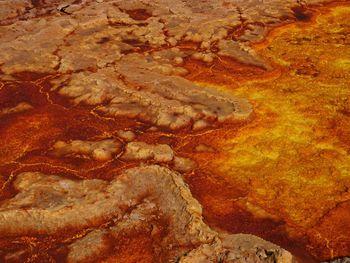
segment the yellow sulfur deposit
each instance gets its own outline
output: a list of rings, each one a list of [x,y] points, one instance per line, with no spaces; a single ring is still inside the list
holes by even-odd
[[[280,74],[272,79],[265,79],[242,82],[238,88],[225,87],[237,95],[248,98],[254,106],[256,116],[253,121],[240,129],[231,139],[221,142],[225,156],[214,163],[232,184],[248,184],[248,200],[286,222],[286,229],[292,237],[307,238],[314,255],[325,257],[340,256],[343,247],[350,248],[350,237],[342,234],[349,230],[350,218],[343,213],[343,209],[349,209],[350,203],[350,116],[350,33],[350,7],[335,7],[328,13],[319,15],[314,23],[299,23],[282,27],[273,32],[267,42],[256,45],[259,54],[280,69]],[[331,229],[325,227],[336,218]]]

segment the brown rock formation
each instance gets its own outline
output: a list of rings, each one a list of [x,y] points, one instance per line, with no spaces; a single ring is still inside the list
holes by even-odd
[[[339,222],[348,222],[349,188],[349,123],[348,94],[343,86],[350,79],[346,46],[349,42],[346,16],[350,11],[335,11],[334,18],[327,17],[319,22],[316,15],[329,13],[322,0],[297,1],[217,0],[193,1],[169,0],[22,0],[0,1],[0,262],[274,262],[313,262],[313,256],[323,260],[349,255],[349,230]],[[296,59],[294,47],[300,45],[309,40],[311,48],[302,45],[308,55],[327,42],[334,49],[341,47],[345,57],[337,60],[328,53],[314,55],[319,60],[332,62],[318,64],[311,59]],[[265,38],[269,30],[278,35],[278,28],[296,23],[302,30],[291,33],[291,38],[271,45]],[[315,35],[313,31],[301,31],[312,23],[332,23],[338,19],[345,19],[311,40],[308,34]],[[295,255],[280,247],[250,234],[237,234],[242,232],[256,234],[285,246]],[[322,198],[310,197],[315,189],[322,189]],[[328,191],[321,187],[327,184],[333,188]],[[301,195],[296,189],[306,189]],[[346,262],[347,258],[334,261]]]

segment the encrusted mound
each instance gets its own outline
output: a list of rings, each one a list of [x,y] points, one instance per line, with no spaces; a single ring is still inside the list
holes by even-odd
[[[59,156],[63,156],[71,154],[81,154],[86,156],[90,156],[97,160],[103,161],[112,159],[115,154],[119,152],[121,147],[120,142],[112,139],[107,139],[99,141],[88,141],[74,140],[70,142],[58,141],[53,146],[53,152]]]
[[[15,5],[3,5],[1,34],[3,39],[0,48],[0,63],[2,72],[9,74],[20,71],[53,72],[57,71],[72,74],[67,82],[61,83],[60,94],[73,98],[75,102],[83,102],[93,105],[108,103],[97,110],[113,116],[125,115],[153,123],[155,125],[177,129],[191,124],[196,129],[206,127],[208,120],[216,119],[220,121],[230,118],[247,118],[252,110],[247,101],[201,88],[179,77],[165,75],[181,75],[187,72],[180,66],[188,56],[210,62],[219,55],[229,56],[241,62],[268,68],[249,46],[250,42],[261,40],[266,30],[266,25],[270,26],[280,23],[281,18],[292,20],[295,15],[290,8],[299,3],[291,0],[282,4],[278,1],[266,2],[257,5],[252,1],[210,1],[197,4],[192,2],[172,1],[170,6],[168,2],[158,1],[69,1],[63,4],[58,1],[22,1]],[[191,49],[180,51],[172,47],[184,41],[191,41],[198,44],[200,51]],[[238,37],[231,33],[241,26],[243,34]],[[63,75],[62,81],[66,80],[67,75]],[[136,56],[135,52],[143,52]]]
[[[128,233],[132,236],[139,229],[152,227],[151,236],[156,235],[160,231],[159,237],[155,239],[153,246],[161,248],[169,247],[173,249],[166,251],[159,251],[159,258],[156,262],[172,262],[177,260],[181,262],[231,262],[231,260],[247,260],[244,262],[292,262],[292,256],[283,249],[255,237],[247,235],[231,235],[221,234],[209,228],[202,220],[202,209],[200,205],[192,196],[190,191],[179,174],[163,167],[154,165],[137,167],[127,170],[109,182],[95,179],[89,180],[78,180],[65,179],[59,176],[28,172],[18,175],[13,185],[18,193],[14,197],[3,202],[0,207],[0,232],[2,237],[12,237],[24,235],[53,235],[65,229],[73,229],[77,232],[87,230],[83,235],[69,244],[60,244],[68,248],[67,257],[67,262],[88,262],[105,258],[106,251],[113,251],[113,240],[123,233]],[[14,250],[4,254],[4,260],[11,258],[20,261],[22,253]],[[160,221],[166,222],[166,228],[161,230]]]
[[[266,25],[271,26],[279,24],[282,19],[292,21],[296,15],[290,8],[301,4],[296,0],[281,1],[275,0],[262,2],[238,0],[224,1],[205,1],[199,2],[174,0],[170,3],[166,1],[125,1],[121,0],[99,1],[88,0],[78,1],[29,1],[24,0],[8,3],[1,3],[1,14],[0,20],[3,25],[0,32],[4,41],[0,49],[0,63],[4,72],[9,73],[17,70],[52,71],[57,67],[62,71],[101,67],[118,60],[127,53],[137,48],[142,49],[156,48],[166,46],[171,47],[176,45],[183,40],[196,42],[201,47],[201,51],[189,51],[189,56],[211,62],[216,56],[217,48],[225,54],[236,58],[245,63],[252,63],[259,66],[264,65],[247,43],[261,40],[268,29]],[[241,27],[243,34],[236,36],[230,36],[231,32]],[[307,2],[312,3],[325,2],[318,0]],[[228,37],[232,41],[225,41]],[[35,38],[35,42],[30,41]]]
[[[103,106],[97,106],[95,110],[102,113],[112,116],[127,116],[131,118],[137,118],[155,125],[172,129],[177,129],[185,127],[193,123],[193,129],[199,129],[207,126],[207,121],[221,121],[232,119],[244,119],[249,117],[252,111],[250,104],[245,99],[240,99],[228,94],[220,93],[208,88],[199,87],[189,81],[177,76],[166,76],[149,70],[147,64],[143,65],[144,60],[141,55],[130,55],[115,66],[116,69],[108,68],[99,70],[95,73],[81,73],[73,74],[68,83],[59,90],[60,94],[65,96],[72,97],[76,103],[83,102],[93,105],[106,104]]]

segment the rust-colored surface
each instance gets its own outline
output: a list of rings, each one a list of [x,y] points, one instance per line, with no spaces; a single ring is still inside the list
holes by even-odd
[[[237,130],[224,132],[205,140],[221,150],[222,157],[216,159],[217,155],[205,155],[205,161],[201,160],[202,166],[209,167],[214,176],[204,168],[208,175],[191,175],[189,182],[195,195],[204,206],[206,218],[211,224],[236,232],[244,231],[251,232],[278,243],[293,251],[293,243],[297,240],[298,245],[317,259],[327,259],[332,257],[349,255],[349,230],[350,218],[346,211],[349,195],[349,137],[350,120],[348,115],[349,89],[349,50],[347,46],[349,29],[349,7],[335,5],[329,8],[318,8],[313,19],[289,25],[273,30],[264,42],[254,45],[259,53],[273,65],[274,69],[266,74],[256,71],[249,76],[249,69],[238,73],[238,66],[232,75],[231,64],[223,68],[225,60],[216,62],[209,69],[190,62],[186,65],[192,73],[188,77],[194,81],[216,83],[219,87],[250,98],[256,109],[254,119],[248,124]],[[240,198],[247,198],[251,202],[271,214],[259,219],[240,210]],[[286,239],[286,232],[294,241]]]
[[[251,45],[270,68],[244,64],[226,56],[218,56],[210,64],[189,57],[185,58],[182,66],[188,71],[183,77],[202,86],[209,85],[215,89],[248,99],[253,108],[253,114],[247,119],[217,123],[213,120],[210,126],[196,132],[189,127],[174,131],[166,128],[152,129],[152,123],[135,118],[99,114],[95,106],[84,103],[75,104],[52,89],[51,81],[65,74],[59,73],[22,72],[0,82],[0,108],[12,108],[22,102],[27,102],[33,107],[29,110],[0,115],[0,201],[7,200],[17,194],[12,185],[17,175],[23,172],[40,172],[70,178],[111,180],[115,174],[140,164],[140,161],[125,161],[116,157],[111,160],[101,162],[81,155],[59,156],[54,154],[52,148],[55,142],[75,140],[93,141],[105,138],[117,138],[119,130],[133,130],[138,140],[151,144],[167,144],[179,155],[193,160],[196,164],[195,168],[183,173],[184,180],[188,184],[193,196],[203,207],[203,219],[211,228],[224,230],[230,233],[247,233],[256,235],[275,243],[288,250],[303,262],[316,262],[350,255],[350,88],[350,5],[337,3],[326,6],[317,6],[304,10],[298,7],[293,9],[296,20],[273,29],[264,40]],[[162,220],[164,230],[160,224],[158,233],[152,234],[146,229],[120,235],[101,262],[155,262],[167,254],[154,248],[168,229]],[[83,234],[68,230],[53,236],[0,237],[0,255],[24,247],[31,249],[25,262],[59,262],[66,259],[67,253],[66,248],[56,249],[61,245],[76,239]],[[144,9],[125,11],[134,20],[141,22],[151,18],[152,14]],[[184,41],[177,46],[183,51],[197,49],[198,45]],[[126,40],[125,43],[135,46],[142,44],[134,40]],[[233,32],[231,37],[238,37],[240,28]],[[102,38],[100,44],[108,43],[109,38]],[[40,5],[42,1],[32,1],[34,6]],[[127,142],[122,141],[123,150]],[[153,50],[163,50],[159,47]]]

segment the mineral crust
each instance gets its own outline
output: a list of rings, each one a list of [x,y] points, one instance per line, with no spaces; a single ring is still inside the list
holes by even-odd
[[[309,212],[301,197],[293,196],[275,204],[279,196],[286,197],[285,184],[301,184],[293,173],[293,182],[287,182],[278,172],[281,166],[289,164],[292,158],[279,159],[272,149],[276,145],[262,140],[269,135],[277,137],[282,152],[288,152],[289,140],[298,140],[292,131],[304,130],[296,113],[287,106],[297,100],[291,93],[313,102],[313,97],[300,92],[301,87],[267,89],[269,81],[278,83],[280,75],[316,77],[321,71],[311,67],[310,61],[294,72],[288,61],[271,59],[257,50],[271,30],[298,22],[302,28],[315,19],[316,10],[333,1],[311,0],[304,1],[292,0],[206,0],[202,1],[180,0],[20,0],[0,1],[0,262],[182,262],[186,263],[223,262],[276,262],[281,263],[312,262],[321,246],[328,248],[319,258],[330,259],[350,253],[344,242],[349,237],[323,237],[325,228],[341,232],[325,215]],[[346,176],[339,176],[334,167],[326,166],[335,158],[333,152],[323,152],[314,158],[304,147],[302,152],[292,151],[294,157],[324,161],[321,168],[310,163],[310,178],[318,168],[326,171],[339,181],[332,182],[339,202],[331,208],[319,205],[337,220],[337,210],[343,219],[348,216],[348,186],[344,183]],[[269,174],[256,158],[244,167],[254,151],[258,151],[262,160],[278,160],[267,167],[278,174]],[[344,115],[349,115],[345,93],[339,92],[343,100],[334,99],[327,109],[340,104]],[[241,233],[255,233],[290,247],[293,253],[254,235]],[[235,156],[232,168],[229,161],[213,169],[215,163],[231,154]],[[348,133],[329,124],[330,130],[338,129],[337,133],[346,143]],[[284,209],[282,201],[300,208],[299,213]],[[339,37],[335,40],[337,47],[347,44],[347,37]],[[340,79],[349,77],[339,69],[333,73]],[[251,93],[243,89],[245,82],[255,86]],[[338,34],[346,27],[345,22],[331,32]],[[278,97],[281,102],[276,104],[275,92],[286,92]],[[291,121],[280,131],[275,125]],[[345,58],[340,67],[346,68],[349,62]],[[346,164],[337,164],[339,169],[346,170]],[[277,176],[282,177],[280,185],[274,182]],[[288,52],[279,52],[280,57],[289,56]],[[327,144],[321,144],[324,150],[332,148]],[[345,257],[332,262],[347,262]],[[309,230],[304,227],[313,225],[317,228]],[[334,116],[341,110],[334,110],[330,116]],[[338,154],[349,154],[342,148]],[[338,240],[343,247],[335,249]],[[314,134],[323,138],[314,127]],[[261,139],[260,132],[267,127]],[[266,49],[275,50],[273,44]],[[231,140],[229,147],[223,142]],[[327,82],[322,88],[332,86]],[[302,240],[301,250],[297,241]],[[287,113],[279,116],[278,111]]]

